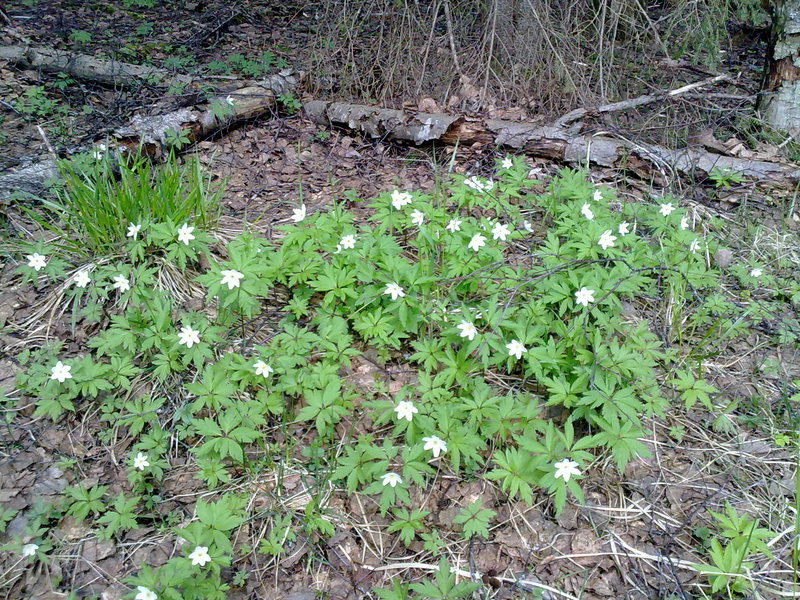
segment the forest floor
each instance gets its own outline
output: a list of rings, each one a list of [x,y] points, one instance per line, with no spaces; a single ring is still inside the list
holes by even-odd
[[[712,349],[696,361],[706,380],[720,391],[714,411],[678,406],[663,417],[646,419],[648,458],[634,458],[620,474],[609,457],[597,458],[582,481],[585,504],[570,503],[556,518],[548,493],[536,493],[533,504],[509,499],[496,483],[481,476],[466,478],[442,472],[412,501],[430,513],[425,524],[443,540],[443,554],[460,570],[483,573],[481,598],[700,598],[703,580],[690,565],[708,561],[709,540],[716,525],[709,511],[722,512],[727,502],[775,532],[767,542],[774,557],[761,556],[745,575],[763,598],[790,597],[796,589],[798,499],[796,485],[799,416],[798,299],[779,286],[754,289],[746,301],[769,303],[772,316],[731,340],[698,340]],[[132,442],[122,426],[110,429],[97,410],[85,408],[54,421],[33,414],[35,402],[17,392],[18,354],[58,339],[68,354],[79,355],[92,329],[55,306],[44,327],[21,327],[51,298],[52,287],[22,282],[17,271],[18,259],[9,258],[0,272],[0,385],[5,425],[0,432],[0,509],[10,518],[0,538],[0,598],[120,600],[132,592],[122,581],[146,564],[157,568],[179,552],[180,542],[169,528],[193,519],[197,498],[213,498],[184,446],[175,443],[153,513],[138,527],[103,541],[89,522],[67,516],[50,523],[48,560],[21,560],[18,542],[30,542],[29,524],[42,503],[57,503],[68,486],[106,485],[109,499],[131,489],[124,461]],[[294,113],[242,125],[196,147],[196,156],[217,181],[224,181],[222,224],[233,230],[251,229],[276,240],[297,204],[305,203],[309,212],[320,212],[352,190],[362,200],[396,189],[432,192],[452,173],[490,175],[499,156],[493,147],[415,148],[323,129]],[[271,522],[259,516],[277,506],[299,523],[313,493],[315,474],[295,459],[282,472],[240,473],[224,487],[248,497],[248,521],[237,534],[238,559],[223,573],[235,584],[225,597],[294,600],[365,598],[372,587],[430,576],[439,559],[417,539],[406,548],[373,503],[331,486],[325,506],[336,532],[326,539],[300,536],[282,555],[269,557],[253,552]],[[132,61],[142,58],[220,76],[299,66],[316,15],[302,6],[265,2],[248,2],[246,15],[194,44],[196,33],[224,18],[224,4],[186,3],[180,15],[163,3],[147,9],[123,8],[115,4],[41,0],[8,3],[3,9],[14,25],[0,34],[0,44],[34,43],[93,54],[114,46]],[[163,112],[180,105],[182,97],[154,89],[111,90],[0,64],[1,171],[47,151],[48,142],[61,154],[125,123],[137,111]],[[727,297],[743,299],[737,279],[725,271],[733,264],[760,264],[787,279],[800,277],[800,245],[795,191],[764,190],[750,184],[689,186],[674,190],[689,214],[720,239],[723,250],[706,258],[723,272]],[[366,397],[373,393],[378,380],[392,393],[413,382],[413,369],[399,352],[388,365],[361,356],[343,376]],[[453,518],[476,498],[495,511],[489,539],[462,540]],[[590,181],[612,187],[623,203],[648,202],[660,191],[617,172],[592,170]],[[34,231],[23,210],[7,204],[3,221],[8,237]],[[529,177],[539,182],[533,192],[542,192],[561,166],[528,158]],[[648,320],[653,331],[669,339],[667,320]],[[634,323],[651,317],[632,306],[627,317]],[[356,214],[368,212],[351,198],[347,204]]]

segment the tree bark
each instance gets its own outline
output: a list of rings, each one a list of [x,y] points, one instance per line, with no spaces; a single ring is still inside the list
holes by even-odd
[[[772,27],[759,107],[763,114],[767,123],[776,129],[786,131],[800,128],[800,0],[778,0],[771,5]]]

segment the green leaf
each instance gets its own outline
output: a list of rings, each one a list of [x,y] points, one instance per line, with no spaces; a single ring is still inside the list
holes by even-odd
[[[463,537],[468,539],[475,535],[485,538],[489,537],[488,525],[491,520],[497,513],[491,510],[481,508],[481,499],[479,498],[467,506],[461,509],[454,519],[454,523],[463,525]]]

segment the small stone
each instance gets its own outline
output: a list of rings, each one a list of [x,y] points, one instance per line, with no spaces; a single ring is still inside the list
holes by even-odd
[[[732,264],[733,260],[733,253],[730,249],[721,248],[716,251],[715,257],[715,261],[718,267],[722,269],[726,269]]]

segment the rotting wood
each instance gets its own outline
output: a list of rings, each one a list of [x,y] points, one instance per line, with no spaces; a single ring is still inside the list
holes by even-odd
[[[296,88],[301,75],[286,75],[272,77],[258,85],[253,84],[214,98],[211,103],[232,101],[232,113],[220,120],[207,105],[191,109],[185,108],[162,115],[148,116],[135,115],[128,125],[114,130],[106,138],[113,151],[122,153],[139,149],[150,156],[157,157],[164,153],[169,132],[183,132],[192,143],[202,140],[230,126],[236,122],[253,119],[275,110],[277,106],[277,97]],[[34,195],[41,193],[46,182],[58,175],[55,159],[47,158],[0,174],[0,200],[7,198],[15,191]]]
[[[187,75],[176,74],[168,70],[110,60],[48,48],[38,48],[22,46],[0,46],[0,60],[8,62],[22,68],[41,70],[47,72],[65,73],[75,78],[89,80],[102,85],[127,87],[138,86],[144,83],[156,83],[167,86],[177,83],[188,86],[198,79]]]
[[[800,169],[793,165],[725,156],[696,148],[673,150],[658,146],[641,144],[605,132],[583,133],[575,126],[567,128],[550,125],[535,125],[511,121],[408,111],[334,102],[312,101],[303,105],[307,115],[317,123],[349,129],[374,138],[388,138],[419,144],[436,141],[452,144],[487,144],[515,152],[560,161],[576,166],[593,165],[633,172],[640,177],[651,178],[662,183],[668,170],[690,179],[705,179],[714,168],[724,171],[735,171],[748,178],[762,182],[777,184],[800,181]]]
[[[137,87],[145,84],[165,87],[176,84],[195,89],[202,86],[223,87],[230,89],[237,89],[255,83],[273,90],[278,96],[290,89],[277,89],[291,74],[292,70],[284,70],[275,75],[254,81],[227,77],[208,78],[177,74],[169,70],[111,60],[49,48],[36,48],[28,46],[13,45],[0,47],[0,61],[6,61],[19,67],[57,73],[65,73],[75,78],[90,81],[104,86],[117,87]]]

